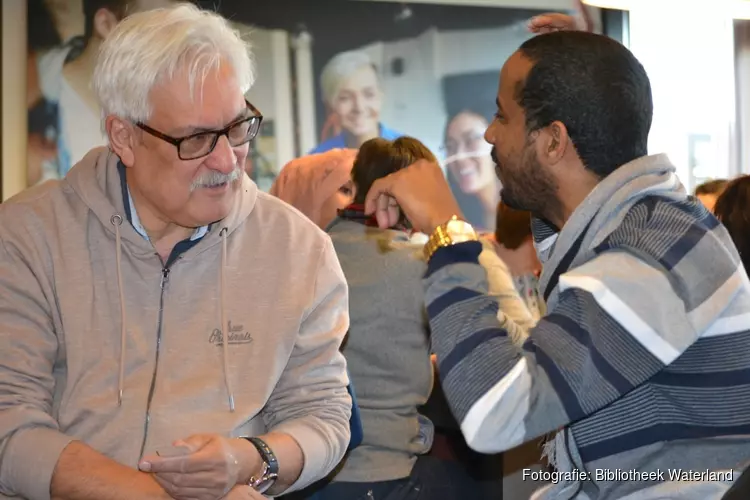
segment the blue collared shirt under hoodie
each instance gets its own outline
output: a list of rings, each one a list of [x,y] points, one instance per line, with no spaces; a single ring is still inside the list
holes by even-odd
[[[151,241],[145,229],[142,225],[133,201],[127,181],[125,167],[121,162],[118,162],[117,169],[121,184],[126,217],[138,234],[139,234],[149,241]],[[180,255],[199,242],[210,230],[210,225],[205,225],[195,229],[190,238],[179,242],[174,248],[164,265],[168,266]]]

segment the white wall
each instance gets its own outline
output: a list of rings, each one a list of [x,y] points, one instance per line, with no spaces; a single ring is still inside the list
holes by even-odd
[[[279,169],[296,156],[295,142],[292,86],[289,45],[290,41],[288,32],[281,30],[274,30],[270,32],[271,40],[271,56],[273,81],[277,83],[272,90],[275,94],[274,110],[276,139],[277,147],[276,146],[277,160]]]
[[[272,31],[240,24],[233,25],[240,30],[244,38],[250,41],[256,72],[255,82],[247,95],[248,99],[259,108],[265,118],[275,119],[275,101],[274,82],[271,77],[274,63],[272,56],[272,43],[271,39]]]
[[[643,64],[651,80],[654,103],[654,119],[649,140],[650,153],[666,152],[678,168],[678,176],[690,191],[697,183],[691,174],[688,162],[688,135],[693,134],[707,134],[713,139],[706,149],[708,172],[697,173],[707,177],[725,177],[735,174],[737,159],[735,141],[734,62],[733,21],[729,13],[718,9],[679,9],[676,0],[665,0],[634,7],[630,12],[630,48]],[[669,29],[666,37],[664,19],[669,19]]]
[[[448,31],[440,33],[438,40],[439,45],[437,49],[441,76],[457,75],[467,73],[480,72],[500,69],[505,61],[530,35],[527,30],[524,22],[501,28],[477,30]]]
[[[385,96],[381,117],[382,122],[404,134],[414,136],[422,140],[432,151],[437,151],[442,141],[442,129],[445,120],[436,54],[438,33],[432,29],[417,37],[386,43],[379,42],[365,48],[381,71],[383,89]],[[390,71],[391,61],[396,58],[402,58],[404,62],[404,72],[398,76]]]
[[[736,171],[731,174],[750,173],[750,21],[744,20],[736,24],[735,59],[735,68],[736,72],[735,79],[736,115],[737,165]]]
[[[292,90],[290,74],[289,37],[287,32],[280,30],[268,30],[235,23],[234,27],[240,30],[244,38],[250,41],[255,64],[256,76],[254,84],[246,96],[263,114],[265,122],[273,122],[274,137],[257,137],[253,146],[274,165],[276,173],[287,162],[295,157],[295,149],[292,101]],[[258,178],[262,188],[268,189],[270,180]]]
[[[313,149],[317,143],[315,95],[315,81],[313,73],[312,37],[306,30],[293,37],[292,45],[294,52],[294,64],[296,80],[295,88],[297,104],[296,108],[299,134],[299,142],[297,151],[307,152]]]

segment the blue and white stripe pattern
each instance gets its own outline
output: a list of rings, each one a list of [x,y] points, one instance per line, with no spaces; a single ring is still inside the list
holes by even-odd
[[[604,465],[626,470],[677,467],[725,470],[750,461],[750,282],[725,228],[695,200],[685,195],[665,157],[647,157],[622,167],[599,185],[558,235],[544,223],[534,222],[536,242],[545,265],[541,286],[549,288],[549,313],[534,327],[522,348],[515,346],[496,318],[497,302],[487,295],[487,278],[477,260],[482,245],[473,241],[438,250],[431,260],[425,279],[427,305],[443,388],[469,445],[480,452],[498,452],[562,428],[574,445],[568,465],[589,471]],[[642,499],[655,482],[591,480],[577,484],[581,498],[617,498],[640,490]],[[686,491],[698,484],[680,483],[674,490]],[[690,454],[680,450],[690,442]]]

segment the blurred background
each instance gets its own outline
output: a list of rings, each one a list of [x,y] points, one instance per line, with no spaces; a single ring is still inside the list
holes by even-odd
[[[529,36],[525,25],[531,16],[546,11],[579,12],[580,3],[572,0],[439,0],[412,2],[360,0],[224,0],[198,3],[203,7],[217,9],[243,32],[252,45],[259,78],[247,96],[264,114],[263,128],[245,167],[261,188],[267,190],[284,164],[298,155],[340,147],[356,147],[369,137],[413,135],[435,151],[469,220],[484,227],[496,206],[498,187],[482,134],[493,114],[498,74],[505,59]],[[591,0],[586,7],[596,30],[627,44],[645,66],[652,81],[655,111],[649,150],[669,153],[689,191],[708,179],[730,177],[748,171],[750,118],[750,2],[739,0],[715,0],[711,3],[694,0]],[[97,32],[82,0],[3,0],[2,5],[2,151],[0,200],[41,181],[62,176],[91,147],[105,144],[97,112],[87,100],[87,56]],[[127,5],[128,12],[162,6],[171,0],[96,0],[95,4]]]

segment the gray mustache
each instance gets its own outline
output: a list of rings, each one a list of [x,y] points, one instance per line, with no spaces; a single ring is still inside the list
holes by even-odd
[[[194,180],[191,186],[191,192],[200,188],[205,188],[218,186],[227,183],[231,183],[239,179],[242,172],[241,168],[236,167],[233,171],[227,174],[214,171],[210,171]]]

